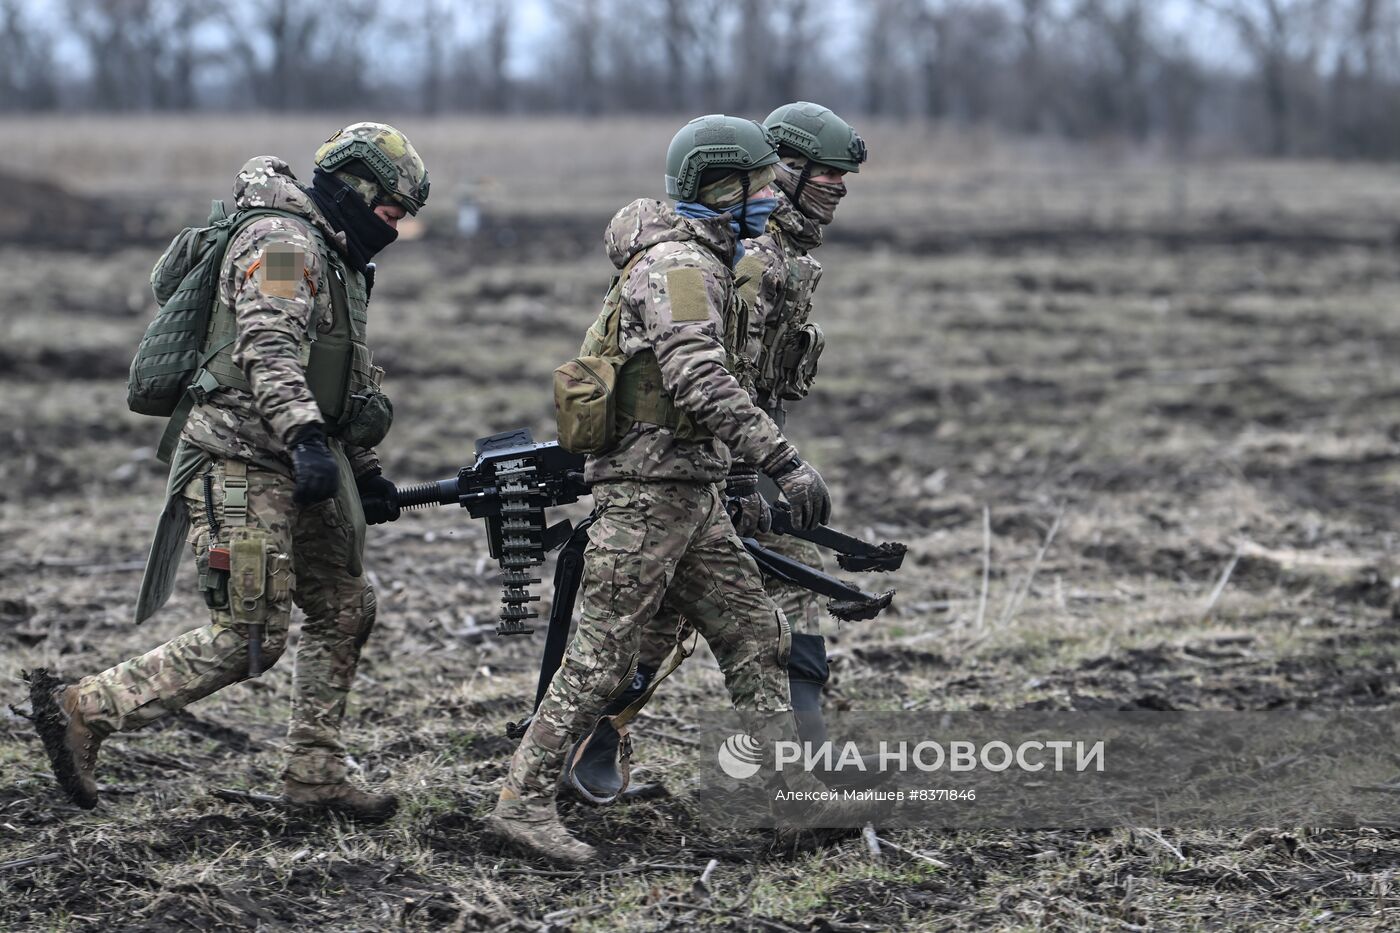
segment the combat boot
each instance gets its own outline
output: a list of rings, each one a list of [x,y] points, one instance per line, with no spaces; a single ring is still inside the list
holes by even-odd
[[[397,811],[398,801],[394,795],[372,793],[361,789],[346,781],[328,784],[307,784],[286,777],[284,781],[283,799],[288,808],[334,812],[364,822],[382,822],[392,818]]]
[[[99,747],[105,735],[89,726],[77,709],[78,696],[76,687],[63,684],[46,669],[40,668],[26,675],[30,688],[31,712],[30,717],[38,732],[58,783],[73,802],[83,809],[93,809],[98,801],[95,767]]]
[[[611,803],[630,788],[627,764],[630,759],[630,744],[623,745],[621,738],[608,718],[622,712],[643,695],[657,672],[655,667],[638,665],[636,672],[626,689],[607,706],[593,732],[576,744],[566,760],[565,785],[591,804]],[[631,787],[629,796],[654,790],[653,786]]]
[[[822,692],[830,676],[824,641],[821,636],[793,635],[788,668],[791,700],[799,739],[813,750],[820,748],[829,738],[822,709]],[[841,790],[862,790],[882,785],[892,778],[892,774],[881,770],[874,756],[862,755],[863,768],[852,767],[836,770],[816,770],[814,776],[830,788]]]
[[[554,862],[577,866],[584,865],[596,859],[596,850],[572,835],[559,819],[554,800],[550,798],[526,799],[503,795],[486,821],[487,833],[532,855]]]

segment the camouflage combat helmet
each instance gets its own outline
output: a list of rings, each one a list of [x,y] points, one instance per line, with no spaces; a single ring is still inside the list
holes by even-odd
[[[318,148],[314,163],[326,172],[345,171],[375,183],[383,198],[398,204],[412,214],[416,214],[426,202],[429,192],[429,177],[423,161],[405,135],[390,125],[371,122],[360,122],[341,129]]]
[[[779,160],[775,147],[764,128],[753,120],[714,114],[697,118],[688,123],[675,135],[667,150],[665,183],[668,196],[681,200],[694,200],[699,192],[701,174],[710,169],[729,169],[745,172],[776,164]]]
[[[777,108],[764,120],[764,125],[777,145],[788,147],[800,153],[812,161],[848,172],[859,172],[859,167],[867,158],[866,144],[853,128],[828,108],[809,102],[800,101]]]

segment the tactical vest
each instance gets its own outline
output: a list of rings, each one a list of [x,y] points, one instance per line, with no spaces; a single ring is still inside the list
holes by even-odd
[[[801,400],[810,392],[825,343],[823,332],[818,324],[809,321],[814,293],[821,277],[822,266],[809,256],[800,253],[788,243],[786,234],[775,226],[771,233],[785,260],[784,278],[779,306],[768,320],[764,320],[757,357],[754,363],[754,378],[763,408],[773,408],[780,402]],[[739,271],[747,274],[743,298],[756,303],[760,285],[761,261],[751,254],[740,263]]]
[[[392,406],[379,391],[383,370],[372,363],[372,355],[366,343],[368,293],[364,276],[349,267],[313,224],[290,212],[278,212],[302,221],[326,267],[323,281],[329,284],[333,323],[328,331],[320,331],[315,320],[310,322],[310,342],[301,359],[308,385],[330,434],[358,447],[374,447],[387,433],[392,417]],[[192,404],[201,404],[218,388],[235,388],[251,393],[251,385],[232,355],[238,329],[234,309],[216,296],[211,311],[202,364],[188,391]],[[163,452],[175,445],[189,409],[183,404],[169,424],[161,446]]]
[[[641,422],[664,427],[672,431],[678,440],[695,441],[711,439],[712,433],[689,414],[677,406],[664,387],[659,363],[653,350],[646,349],[627,358],[618,365],[612,392],[616,415],[615,437],[621,438],[634,423]],[[613,279],[599,315],[587,332],[579,352],[579,358],[594,357],[617,360],[623,359],[620,343],[623,286],[628,275],[645,251],[636,254]],[[727,293],[724,311],[724,331],[721,337],[726,355],[726,365],[737,377],[744,371],[741,350],[747,329],[747,307],[739,300],[737,288],[730,287]]]

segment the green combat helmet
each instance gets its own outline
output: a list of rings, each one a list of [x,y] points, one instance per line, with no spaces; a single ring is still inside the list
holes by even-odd
[[[800,101],[777,108],[764,120],[764,126],[777,144],[794,150],[814,162],[848,172],[859,172],[859,167],[867,158],[866,144],[853,128],[828,108],[809,102]]]
[[[363,121],[341,129],[318,148],[314,163],[325,172],[345,172],[374,184],[380,199],[398,204],[411,214],[417,214],[428,198],[430,183],[424,163],[405,135],[391,125]]]
[[[665,183],[668,196],[683,201],[693,201],[699,193],[701,174],[712,168],[748,172],[775,164],[780,160],[775,147],[764,128],[755,121],[724,115],[712,114],[690,121],[675,135],[667,150]]]

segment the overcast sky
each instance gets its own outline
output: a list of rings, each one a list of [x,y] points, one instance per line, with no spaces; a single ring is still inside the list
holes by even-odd
[[[509,72],[512,77],[519,78],[537,74],[558,37],[558,27],[553,18],[548,0],[514,0]],[[1229,66],[1238,55],[1238,45],[1226,31],[1220,29],[1213,16],[1201,13],[1193,0],[1155,0],[1164,25],[1171,31],[1189,34],[1190,43],[1205,59],[1216,65]],[[819,6],[822,17],[829,23],[833,37],[827,46],[828,55],[837,59],[858,56],[864,5],[860,0],[828,0]],[[59,29],[66,18],[65,0],[23,0],[23,7]],[[86,62],[82,47],[74,36],[61,34],[57,50],[59,60],[76,71],[86,71]],[[468,38],[482,26],[464,15],[455,26],[460,38]],[[640,9],[656,0],[630,0]],[[396,53],[406,56],[415,54],[402,46]],[[211,43],[217,44],[218,33],[211,33]]]

